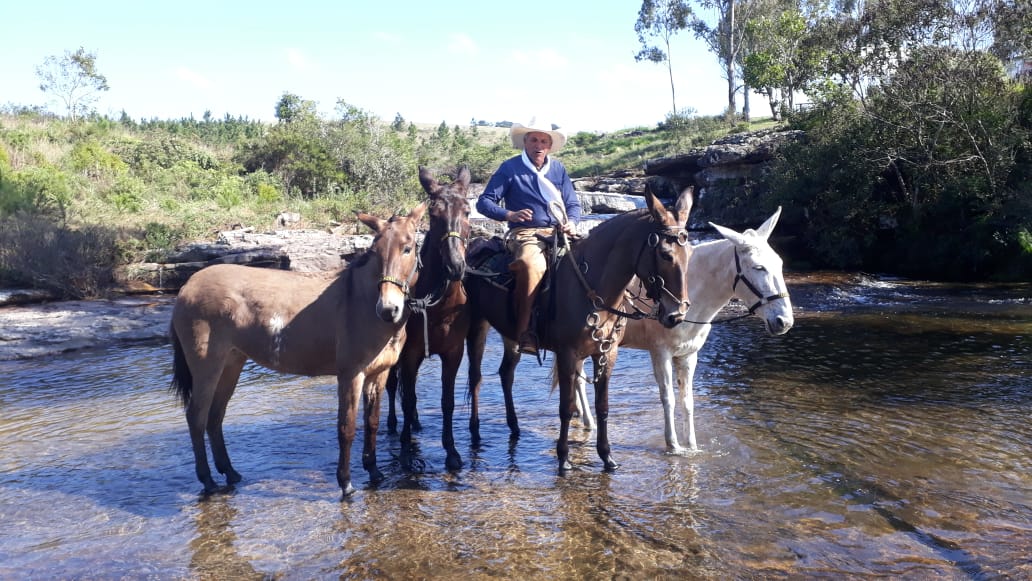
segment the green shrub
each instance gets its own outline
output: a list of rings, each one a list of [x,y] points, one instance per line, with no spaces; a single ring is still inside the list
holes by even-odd
[[[128,166],[117,156],[103,148],[99,143],[93,140],[78,142],[69,154],[68,164],[72,170],[87,177],[98,177],[106,175],[116,175],[125,171]]]
[[[63,222],[67,219],[67,212],[73,196],[71,181],[67,175],[54,167],[43,165],[12,173],[0,183],[0,216],[11,215],[18,213],[27,213],[48,216]]]
[[[135,213],[141,210],[144,202],[145,186],[142,180],[133,176],[121,175],[106,193],[105,198],[111,204],[120,212],[128,212]]]

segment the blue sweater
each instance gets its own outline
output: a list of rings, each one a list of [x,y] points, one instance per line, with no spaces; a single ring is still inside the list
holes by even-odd
[[[541,192],[537,180],[536,173],[522,163],[522,156],[518,155],[503,162],[490,179],[485,189],[477,201],[476,208],[482,214],[497,221],[506,221],[506,212],[530,208],[533,213],[533,219],[527,222],[509,223],[509,227],[543,227],[556,225],[557,221],[548,207],[549,196],[547,192]],[[561,193],[569,221],[575,224],[580,220],[581,207],[571,181],[562,163],[550,157],[549,170],[545,177],[555,185],[557,190]],[[504,200],[505,206],[499,204]]]

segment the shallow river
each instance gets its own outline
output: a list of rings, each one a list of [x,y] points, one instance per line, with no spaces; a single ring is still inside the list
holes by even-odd
[[[225,429],[230,452],[245,480],[230,493],[201,498],[181,408],[169,392],[169,346],[124,346],[0,364],[0,578],[309,579],[515,578],[835,578],[979,579],[1032,578],[1032,288],[959,286],[813,275],[789,278],[797,313],[795,327],[784,337],[768,338],[755,318],[715,327],[702,353],[696,377],[696,416],[701,452],[685,457],[665,455],[660,401],[645,352],[621,351],[611,393],[611,441],[620,470],[603,473],[590,432],[572,429],[574,471],[559,477],[553,444],[558,430],[557,395],[548,391],[548,370],[525,358],[518,372],[516,395],[523,436],[510,444],[496,374],[501,345],[492,337],[486,361],[481,449],[470,449],[465,405],[456,406],[456,435],[466,468],[453,474],[443,469],[436,359],[423,365],[419,387],[422,430],[416,474],[400,469],[397,438],[381,429],[377,453],[387,481],[371,489],[356,452],[352,471],[359,492],[343,503],[336,481],[335,388],[333,379],[280,376],[249,365],[229,408]]]

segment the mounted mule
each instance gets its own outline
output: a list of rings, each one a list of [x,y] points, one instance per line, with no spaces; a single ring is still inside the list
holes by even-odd
[[[421,253],[425,271],[429,273],[447,270],[448,277],[422,275],[414,288],[414,295],[426,298],[407,323],[407,337],[398,362],[391,371],[387,384],[388,404],[388,429],[393,432],[397,426],[395,399],[399,381],[401,385],[404,423],[400,439],[403,445],[402,460],[407,464],[410,459],[411,433],[417,422],[415,385],[419,369],[425,358],[435,354],[441,358],[441,401],[444,419],[442,443],[447,452],[446,467],[453,470],[461,468],[461,458],[455,447],[452,427],[455,379],[462,360],[469,323],[466,293],[462,283],[464,271],[448,271],[450,265],[460,263],[465,266],[466,244],[470,238],[469,207],[467,193],[471,178],[469,170],[464,165],[449,184],[440,184],[427,169],[420,168],[420,182],[430,199],[431,228],[427,234]]]
[[[293,272],[232,265],[215,265],[197,272],[180,290],[173,310],[170,333],[174,351],[172,388],[184,403],[195,460],[196,473],[207,494],[218,490],[208,464],[204,437],[207,432],[216,468],[231,486],[242,479],[229,460],[222,428],[226,409],[247,359],[275,371],[309,376],[336,375],[338,384],[337,432],[339,447],[337,480],[345,496],[353,492],[350,473],[350,453],[355,434],[359,398],[363,399],[365,414],[363,465],[374,483],[382,478],[375,461],[375,437],[379,420],[380,396],[388,371],[397,359],[404,341],[410,288],[418,276],[417,229],[426,208],[425,202],[406,215],[385,220],[359,212],[358,219],[377,233],[369,250],[332,277],[314,277]],[[453,272],[461,272],[465,264],[452,264]]]
[[[621,310],[625,288],[635,275],[646,282],[648,295],[658,302],[658,323],[667,328],[677,325],[683,318],[688,305],[686,275],[690,250],[685,226],[692,203],[692,189],[687,189],[679,196],[673,211],[669,210],[650,192],[646,192],[647,209],[636,210],[617,216],[598,226],[585,238],[574,241],[549,275],[548,288],[541,291],[539,300],[544,316],[538,316],[537,334],[543,347],[554,352],[558,370],[560,431],[556,449],[561,472],[570,468],[568,437],[570,421],[575,411],[576,374],[584,357],[591,356],[594,363],[596,412],[598,416],[597,450],[606,470],[614,470],[618,465],[612,457],[607,428],[609,378],[617,358],[618,346],[626,317],[641,315]],[[516,340],[516,326],[513,306],[507,289],[484,277],[467,277],[466,283],[473,319],[468,342],[470,390],[473,414],[470,421],[474,441],[479,440],[477,409],[482,376],[480,371],[489,325],[510,341]],[[506,370],[503,359],[502,380],[511,387],[515,364]],[[513,437],[519,434],[515,413],[511,411],[508,418]],[[511,410],[511,390],[506,393],[507,410]],[[471,242],[470,257],[476,252]]]
[[[699,352],[705,344],[713,324],[735,320],[755,314],[761,318],[768,333],[773,336],[787,333],[794,323],[791,301],[782,273],[782,260],[769,244],[768,239],[778,220],[781,207],[757,229],[739,233],[731,229],[710,223],[724,239],[701,243],[694,247],[689,263],[689,278],[688,289],[691,305],[682,322],[672,329],[663,329],[656,321],[644,319],[629,321],[620,343],[624,347],[649,351],[664,410],[664,430],[668,454],[681,454],[698,450],[694,421],[693,378]],[[688,450],[681,446],[677,436],[673,385],[675,378],[680,388],[681,402],[687,424]],[[734,297],[749,309],[745,315],[714,321],[719,312]],[[579,380],[578,393],[583,424],[589,429],[593,424],[584,382]]]

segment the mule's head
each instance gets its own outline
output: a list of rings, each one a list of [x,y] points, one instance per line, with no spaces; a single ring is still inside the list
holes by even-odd
[[[749,312],[757,314],[763,319],[767,330],[772,336],[786,333],[794,325],[794,319],[791,302],[782,273],[783,263],[781,257],[769,246],[768,239],[780,215],[781,207],[756,230],[750,230],[740,233],[725,227],[710,223],[722,236],[733,243],[737,270],[733,286],[734,296],[749,308]]]
[[[669,329],[682,322],[689,305],[687,278],[688,263],[691,252],[686,225],[693,201],[693,189],[689,187],[680,194],[672,210],[668,210],[650,190],[646,190],[646,199],[652,222],[652,229],[640,254],[636,268],[636,274],[645,284],[649,297],[659,304],[659,322]]]
[[[379,296],[376,306],[377,315],[384,321],[397,324],[402,321],[411,284],[416,280],[419,264],[416,237],[420,222],[426,209],[426,202],[415,207],[407,216],[395,216],[387,220],[363,213],[358,213],[357,218],[377,233],[369,251],[380,263]]]
[[[471,179],[470,172],[466,166],[461,167],[452,183],[440,184],[428,169],[421,166],[419,170],[419,181],[429,197],[429,207],[430,223],[426,244],[438,248],[441,265],[449,281],[458,281],[463,278],[466,267],[466,245],[470,237],[471,228],[469,220],[470,206],[466,196]]]

